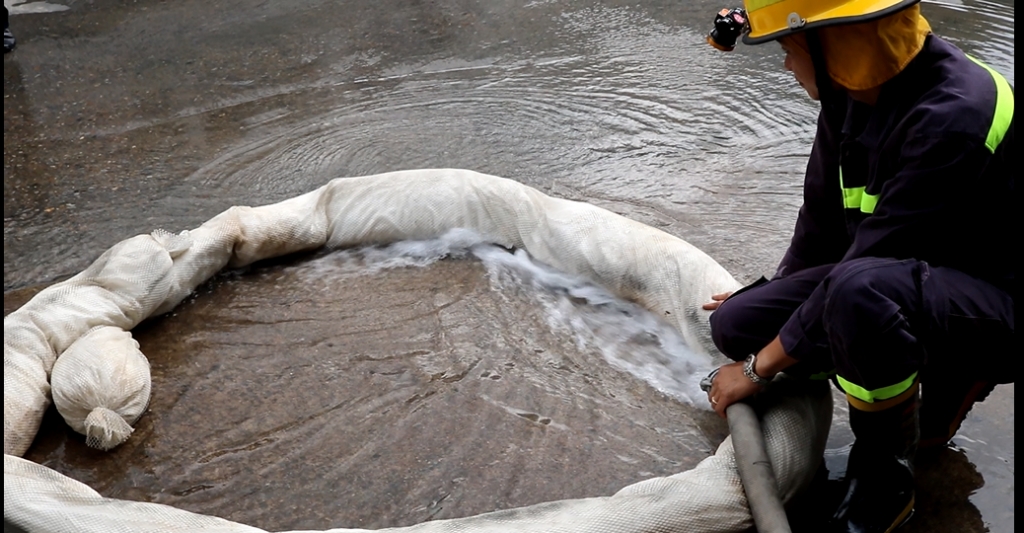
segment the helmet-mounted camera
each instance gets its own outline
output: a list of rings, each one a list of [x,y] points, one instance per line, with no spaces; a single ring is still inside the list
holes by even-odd
[[[706,39],[709,44],[719,50],[724,51],[732,51],[735,47],[737,39],[746,31],[747,25],[747,19],[746,12],[741,8],[734,8],[732,9],[724,8],[716,14],[714,21],[714,26],[709,33]]]

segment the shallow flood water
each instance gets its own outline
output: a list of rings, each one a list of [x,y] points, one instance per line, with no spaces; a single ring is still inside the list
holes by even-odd
[[[20,47],[4,59],[4,265],[5,313],[45,283],[72,275],[118,240],[158,228],[176,231],[196,226],[231,205],[271,203],[315,188],[332,178],[411,168],[458,167],[509,177],[553,195],[587,201],[683,237],[711,254],[743,282],[772,271],[784,248],[797,210],[816,109],[782,67],[777,46],[745,47],[723,55],[702,40],[718,4],[711,2],[556,2],[306,3],[186,2],[69,3],[66,11],[30,14],[32,2],[13,6],[12,26]],[[580,343],[542,304],[552,293],[489,281],[487,268],[472,258],[377,272],[327,268],[311,278],[308,269],[338,257],[326,256],[277,263],[219,278],[171,315],[144,325],[135,332],[154,368],[154,403],[129,443],[111,455],[91,452],[53,415],[29,456],[85,481],[107,495],[163,502],[272,529],[397,525],[561,498],[608,494],[638,479],[684,470],[711,452],[724,433],[721,423],[687,401],[671,381],[642,380],[610,363],[597,344]],[[922,474],[937,489],[926,493],[917,531],[955,523],[951,531],[1013,531],[1013,388],[1011,384],[974,410],[954,449]],[[1013,3],[966,1],[924,4],[933,28],[1013,80]],[[830,443],[838,449],[851,438],[839,423]]]
[[[270,529],[397,526],[565,498],[609,495],[628,483],[691,468],[724,438],[725,426],[706,411],[680,404],[685,388],[663,394],[623,370],[661,365],[664,375],[690,376],[686,362],[694,360],[669,328],[660,327],[638,308],[622,303],[587,304],[586,286],[546,290],[526,261],[498,248],[478,251],[484,262],[472,256],[439,261],[437,253],[412,262],[396,251],[370,250],[338,253],[219,278],[177,311],[134,330],[151,363],[156,395],[129,442],[109,454],[87,449],[82,438],[72,437],[54,412],[28,457],[90,484],[107,496],[165,503]]]

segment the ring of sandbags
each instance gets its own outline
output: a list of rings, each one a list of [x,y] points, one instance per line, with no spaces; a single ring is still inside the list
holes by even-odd
[[[52,398],[71,406],[62,381],[71,382],[88,368],[88,359],[114,345],[124,356],[117,363],[149,372],[134,354],[129,331],[144,319],[169,312],[201,284],[221,270],[302,251],[436,237],[455,228],[469,229],[493,244],[519,249],[559,270],[588,279],[620,297],[637,302],[671,323],[694,350],[715,354],[702,302],[711,294],[735,290],[740,284],[711,257],[679,238],[589,204],[550,197],[515,181],[465,170],[426,169],[338,179],[304,195],[262,207],[232,207],[197,228],[175,234],[159,231],[126,239],[105,252],[79,275],[46,288],[4,320],[4,520],[22,530],[56,532],[261,531],[252,527],[163,505],[105,498],[84,484],[21,458],[33,440]],[[648,531],[736,532],[754,525],[736,469],[732,442],[728,437],[714,454],[689,471],[632,484],[607,497],[557,501],[464,518],[430,522],[388,531],[445,532],[521,531],[638,533]],[[810,483],[823,452],[831,417],[831,397],[827,389],[779,379],[756,404],[782,501],[787,501]],[[146,402],[127,401],[78,413],[84,434],[91,416],[96,447],[112,446],[126,438]],[[148,400],[149,386],[121,391],[121,397]],[[124,419],[119,432],[95,430],[111,417]],[[97,366],[99,378],[112,373]]]

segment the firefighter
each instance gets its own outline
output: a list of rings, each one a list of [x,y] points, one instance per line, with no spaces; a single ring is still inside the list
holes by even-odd
[[[854,440],[847,469],[848,489],[830,521],[831,532],[890,532],[908,521],[914,506],[913,457],[919,447],[945,445],[957,431],[967,412],[999,383],[1013,383],[1015,281],[1013,255],[1019,239],[1014,190],[1014,93],[1004,76],[932,33],[915,0],[745,0],[745,8],[720,11],[707,41],[719,49],[731,50],[740,36],[746,45],[778,41],[785,54],[785,67],[821,107],[803,189],[803,200],[790,244],[772,279],[762,279],[731,294],[712,295],[711,333],[718,348],[736,362],[719,368],[708,394],[712,406],[723,417],[727,406],[755,393],[780,372],[815,379],[832,379],[846,394]]]

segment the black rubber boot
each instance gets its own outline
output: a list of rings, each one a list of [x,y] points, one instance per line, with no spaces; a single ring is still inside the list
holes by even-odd
[[[929,375],[922,385],[920,409],[920,447],[924,449],[945,446],[955,435],[974,404],[982,401],[993,391],[996,384],[994,382],[977,380],[957,375]]]
[[[848,489],[830,523],[831,531],[843,533],[888,533],[894,531],[908,521],[912,514],[915,501],[913,459],[917,449],[919,437],[918,404],[918,384],[914,383],[913,387],[895,398],[869,404],[848,396],[850,403],[850,421],[856,440],[852,447],[847,468]]]

